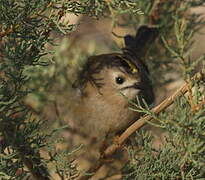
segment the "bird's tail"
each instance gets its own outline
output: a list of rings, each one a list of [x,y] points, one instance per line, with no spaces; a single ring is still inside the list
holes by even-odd
[[[140,26],[138,30],[135,37],[130,35],[127,35],[124,37],[125,45],[124,51],[127,51],[131,53],[137,57],[138,59],[142,59],[145,57],[148,50],[151,45],[154,41],[158,35],[158,28],[151,27],[145,26]]]

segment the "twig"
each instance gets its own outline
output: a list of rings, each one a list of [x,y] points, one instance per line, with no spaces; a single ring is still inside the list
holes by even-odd
[[[138,120],[125,130],[124,133],[122,133],[118,140],[118,143],[114,143],[111,145],[105,150],[103,155],[94,166],[89,169],[87,173],[93,173],[97,171],[104,163],[104,159],[112,155],[126,140],[126,139],[140,128],[148,121],[149,121],[153,118],[151,115],[147,115],[145,116],[144,116]],[[186,83],[180,87],[174,94],[167,98],[161,103],[157,106],[151,110],[151,111],[157,115],[168,107],[178,98],[182,96],[188,91],[189,85]],[[199,72],[194,75],[193,80],[200,80],[202,79],[204,74],[200,72]],[[90,178],[90,176],[84,176],[79,180],[86,180]]]

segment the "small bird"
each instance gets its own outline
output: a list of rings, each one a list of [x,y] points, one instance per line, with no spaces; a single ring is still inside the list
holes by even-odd
[[[124,37],[125,46],[122,50],[122,53],[117,53],[105,54],[89,57],[73,86],[75,90],[75,103],[71,104],[72,113],[71,113],[76,129],[90,137],[96,139],[97,142],[102,142],[111,134],[116,134],[124,130],[135,121],[139,118],[140,114],[129,109],[130,105],[130,101],[135,101],[139,98],[139,101],[145,100],[148,105],[151,105],[154,101],[154,97],[153,88],[149,76],[149,71],[143,60],[148,49],[158,34],[156,28],[152,28],[145,26],[141,26],[138,30],[135,37],[128,35]]]

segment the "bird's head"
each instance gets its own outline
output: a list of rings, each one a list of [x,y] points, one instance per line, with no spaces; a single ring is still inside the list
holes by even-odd
[[[148,105],[153,103],[154,99],[154,95],[153,90],[151,83],[149,79],[149,74],[148,69],[144,63],[143,58],[144,60],[150,45],[158,35],[158,29],[145,26],[141,26],[137,31],[136,36],[132,36],[128,35],[124,37],[125,47],[122,49],[123,53],[118,53],[106,54],[95,56],[90,57],[84,67],[80,74],[76,84],[80,89],[84,97],[95,97],[100,95],[104,97],[103,98],[109,100],[106,102],[113,103],[113,104],[122,99],[122,95],[119,97],[120,94],[122,94],[131,100],[138,98],[139,100],[144,99]]]
[[[127,97],[129,100],[133,100],[137,97],[140,99],[144,98],[147,103],[150,104],[152,103],[154,97],[151,85],[148,77],[148,73],[146,67],[139,62],[134,64],[132,61],[125,56],[121,54],[114,53],[112,54],[108,54],[90,57],[79,77],[79,81],[78,83],[81,88],[82,93],[87,97],[96,96],[100,97],[101,95],[107,101],[114,104],[119,103],[123,101],[128,101],[123,95]]]

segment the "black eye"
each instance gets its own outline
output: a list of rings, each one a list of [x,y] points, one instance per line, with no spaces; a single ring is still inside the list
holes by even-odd
[[[125,80],[123,77],[116,77],[115,80],[117,84],[123,84]]]

